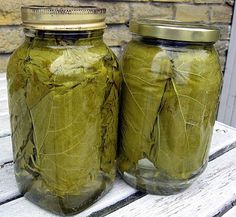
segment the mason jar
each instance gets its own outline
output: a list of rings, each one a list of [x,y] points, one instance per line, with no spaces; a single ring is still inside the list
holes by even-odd
[[[17,48],[11,57],[8,65],[7,76],[13,147],[16,179],[21,193],[27,198],[41,207],[61,215],[78,213],[96,201],[110,189],[115,178],[115,161],[117,137],[118,107],[118,100],[121,78],[116,57],[103,41],[103,34],[105,27],[105,9],[93,7],[49,7],[31,6],[22,8],[22,18],[25,35],[25,40],[21,46]]]
[[[133,40],[129,42],[123,55],[121,66],[123,75],[123,82],[121,100],[120,134],[118,164],[120,173],[126,182],[136,188],[149,193],[168,195],[180,192],[190,186],[193,182],[205,169],[208,161],[208,156],[216,115],[222,81],[222,76],[219,58],[214,46],[219,37],[219,31],[213,27],[173,21],[161,21],[154,18],[146,18],[130,21],[130,30],[133,34]]]

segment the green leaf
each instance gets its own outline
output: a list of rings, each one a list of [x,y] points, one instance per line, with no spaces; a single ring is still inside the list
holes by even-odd
[[[21,190],[28,193],[36,202],[50,210],[64,209],[63,204],[69,207],[79,207],[91,202],[101,195],[115,178],[115,160],[117,132],[118,101],[121,79],[116,58],[100,39],[79,40],[75,42],[63,40],[56,41],[52,38],[40,39],[36,38],[32,39],[27,39],[23,47],[19,48],[10,59],[8,70],[8,78],[11,121],[13,132],[13,145],[16,162],[16,176]],[[58,198],[64,202],[62,204],[58,202]]]
[[[122,89],[121,128],[121,133],[122,137],[119,154],[119,166],[121,171],[142,175],[138,161],[146,159],[156,167],[156,173],[152,175],[158,176],[164,180],[173,179],[185,180],[192,176],[204,165],[207,160],[208,154],[219,97],[219,92],[221,84],[221,77],[219,61],[215,50],[210,47],[204,47],[200,45],[173,48],[166,46],[155,46],[136,41],[132,41],[128,46],[124,54],[122,67],[124,79],[124,85]]]

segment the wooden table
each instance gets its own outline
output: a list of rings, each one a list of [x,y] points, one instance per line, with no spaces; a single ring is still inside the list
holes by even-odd
[[[148,195],[138,191],[129,186],[118,177],[115,182],[113,189],[99,201],[89,208],[75,217],[94,216],[125,217],[147,216],[148,217],[214,217],[218,216],[229,217],[236,217],[236,187],[236,129],[230,127],[216,121],[210,153],[210,158],[208,166],[206,170],[192,186],[184,192],[173,196],[160,196]],[[12,151],[10,135],[8,107],[7,103],[6,84],[5,74],[0,74],[0,217],[49,217],[56,216],[39,208],[25,199],[18,191],[14,176],[12,156]]]

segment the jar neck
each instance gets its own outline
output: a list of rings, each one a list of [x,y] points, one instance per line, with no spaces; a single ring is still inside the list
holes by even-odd
[[[214,44],[214,42],[198,42],[180,41],[168,40],[155,38],[151,37],[146,37],[134,34],[133,34],[132,38],[133,40],[137,40],[142,42],[146,44],[154,45],[171,46],[177,47],[194,46],[213,46]]]
[[[54,39],[72,40],[87,39],[101,39],[102,41],[104,31],[103,29],[99,30],[78,31],[63,31],[41,30],[37,30],[25,28],[24,31],[25,35],[30,38],[45,39],[45,40],[49,39],[49,40],[53,38]]]

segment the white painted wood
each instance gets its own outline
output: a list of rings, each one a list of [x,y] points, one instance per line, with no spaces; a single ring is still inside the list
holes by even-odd
[[[134,189],[126,184],[119,178],[117,178],[111,191],[96,203],[88,209],[86,211],[85,210],[83,215],[88,215],[88,214],[99,210],[115,203],[123,199],[136,192],[137,190]],[[19,192],[16,183],[14,175],[13,166],[12,164],[8,164],[1,168],[0,169],[0,203],[8,199],[10,199],[14,197],[19,195]],[[11,140],[9,136],[8,137],[0,138],[0,166],[4,163],[12,160],[12,153]],[[24,198],[24,204],[26,204],[26,206],[31,206],[32,204],[26,200]],[[3,217],[1,214],[1,210],[0,212],[0,216]],[[35,214],[34,217],[36,216]],[[36,211],[37,214],[37,210]]]
[[[6,88],[6,74],[4,73],[0,73],[0,91],[2,88]]]
[[[4,116],[8,116],[9,112],[8,111],[8,101],[7,92],[7,88],[6,77],[5,79],[6,74],[4,73],[0,73],[0,136],[1,134],[1,126],[4,126],[5,123],[2,123],[2,119],[3,119],[7,118]],[[4,129],[3,127],[2,129]]]
[[[20,198],[7,203],[0,206],[0,216],[3,217],[36,217],[49,217],[56,216],[52,214],[45,211],[37,206],[36,206],[24,198]],[[93,212],[98,211],[123,199],[136,192],[136,190],[132,188],[119,179],[117,179],[111,191],[96,203],[92,206],[76,216],[77,217],[85,217],[92,213]],[[15,194],[10,194],[13,195]]]
[[[126,184],[119,178],[117,178],[111,191],[96,203],[84,212],[87,216],[90,213],[94,212],[113,204],[123,199],[136,192],[137,190],[134,189]],[[19,195],[19,193],[14,176],[13,165],[11,164],[7,165],[4,165],[4,167],[0,169],[0,203],[8,199],[10,199],[14,197]],[[12,160],[12,153],[11,142],[10,137],[6,137],[4,138],[0,138],[0,165],[4,162],[6,162]],[[24,198],[24,203],[28,203],[30,204],[26,206],[31,206],[32,204],[26,200]],[[1,210],[0,212],[0,216],[3,217],[1,214]],[[1,147],[6,146],[3,148]],[[37,209],[36,212],[37,214]]]
[[[7,95],[7,91],[6,74],[4,73],[0,73],[0,137],[2,136],[10,133],[10,127],[9,116]]]
[[[123,199],[136,192],[137,190],[134,189],[126,184],[119,178],[117,178],[111,191],[96,203],[88,209],[87,210],[83,212],[82,216],[84,215],[85,216],[91,213],[99,210],[115,203]],[[14,175],[13,165],[12,164],[8,164],[1,168],[0,169],[0,203],[8,199],[10,199],[14,197],[19,195],[19,192],[16,183]],[[5,162],[12,160],[12,153],[11,142],[10,137],[3,137],[5,138],[0,138],[0,165],[4,163]],[[22,206],[27,206],[34,207],[31,203],[24,199],[23,202]],[[0,216],[3,217],[3,216],[0,210]],[[39,209],[36,205],[34,209]],[[17,216],[17,212],[15,212],[15,216]],[[35,213],[39,212],[36,210]],[[27,211],[24,213],[27,214]],[[35,214],[34,217],[36,216]]]
[[[231,202],[236,199],[236,148],[209,163],[207,170],[205,172],[195,184],[186,191],[180,194],[166,197],[158,196],[148,195],[132,203],[109,215],[111,217],[134,217],[138,216],[159,217],[211,217],[222,209],[224,205]],[[50,217],[55,216],[39,208],[23,198],[20,198],[0,206],[0,217],[31,217],[33,212],[33,217],[41,216]],[[123,194],[120,190],[122,189],[128,196],[127,192],[131,189],[134,193],[136,191],[122,182],[116,183],[112,191],[90,208],[75,217],[84,217],[93,212],[107,206],[108,203],[114,203],[114,198],[119,201],[119,195]]]
[[[6,74],[4,73],[0,73],[0,81],[5,80],[6,80]]]
[[[152,195],[148,195],[108,215],[108,217],[141,217],[145,216],[152,217],[201,217],[212,217],[223,209],[226,204],[232,203],[236,198],[236,148],[211,161],[203,174],[189,189],[182,193],[166,197]]]
[[[50,213],[37,207],[37,206],[31,203],[25,199],[23,198],[19,198],[1,206],[0,212],[0,216],[3,217],[53,217],[57,215],[55,215]]]
[[[93,212],[97,211],[115,203],[125,198],[126,198],[137,191],[125,183],[119,178],[117,178],[111,191],[96,203],[82,213],[85,215],[85,216]],[[13,165],[9,164],[0,169],[0,203],[8,199],[10,199],[20,194],[18,190],[14,175]],[[32,204],[26,200],[22,204],[29,203],[28,207]],[[1,214],[1,210],[0,212],[0,216],[3,217]],[[9,140],[11,139],[8,139],[8,143],[10,143]],[[1,141],[4,139],[0,139]],[[37,205],[36,209],[38,209]]]
[[[236,4],[234,8],[234,13],[231,32],[231,36],[230,40],[229,47],[228,55],[226,65],[224,76],[224,80],[219,110],[218,116],[218,120],[232,126],[236,127],[236,114],[235,109],[236,111],[236,87],[235,82],[236,84],[236,54],[235,50],[236,44]]]
[[[7,137],[0,138],[0,166],[7,162],[9,162],[13,160],[12,145],[11,141],[11,137],[9,136]],[[1,168],[0,170],[1,172]]]
[[[218,122],[217,121],[215,126],[210,153],[212,155],[221,150],[225,149],[231,145],[236,142],[236,129],[233,128]],[[12,146],[10,136],[6,137],[0,138],[0,146],[1,150],[0,155],[0,165],[13,160],[12,150]],[[132,193],[135,193],[131,191],[126,192],[121,189],[117,192],[121,191],[123,193],[119,195],[120,198],[124,198],[128,196]],[[111,193],[111,198],[117,196],[114,191],[114,195],[112,194]],[[6,188],[4,184],[0,186],[0,190],[2,188]],[[12,189],[16,192],[18,192],[18,190],[16,189]],[[119,186],[119,182],[115,185]],[[118,188],[116,188],[116,192]],[[1,194],[0,197],[1,199]]]
[[[111,191],[97,203],[90,207],[90,209],[86,210],[85,213],[94,212],[113,204],[116,202],[121,200],[136,192],[136,190],[126,184],[119,178],[117,178]],[[10,199],[15,196],[19,195],[19,191],[18,191],[14,175],[13,169],[13,165],[11,164],[9,165],[4,165],[4,167],[0,169],[0,203],[5,200]],[[4,163],[12,160],[12,152],[11,141],[10,137],[3,137],[5,138],[0,138],[0,166]],[[1,214],[0,215],[2,217]]]
[[[6,99],[7,97],[7,87],[6,74],[4,73],[0,73],[0,102],[2,99]]]
[[[210,155],[212,155],[215,153],[233,146],[236,146],[236,128],[234,128],[219,122],[216,122],[214,128],[212,140],[211,144]]]
[[[87,216],[92,213],[100,210],[113,204],[114,204],[119,201],[126,198],[132,194],[133,194],[138,191],[128,185],[122,180],[119,178],[117,178],[117,179],[114,186],[108,194],[103,197],[103,198],[93,205],[88,209],[78,215],[75,216],[78,217],[82,217]]]
[[[0,114],[0,137],[5,136],[3,135],[8,135],[10,132],[10,121],[9,114],[5,114],[7,113],[3,114]]]
[[[234,100],[234,105],[233,114],[231,120],[232,126],[236,127],[236,95],[235,93]]]
[[[227,212],[222,216],[224,217],[236,217],[236,206],[235,206],[232,208]]]
[[[7,98],[2,98],[4,99],[0,99],[0,114],[5,113],[7,112],[8,114],[8,102]]]
[[[7,98],[7,91],[4,87],[4,89],[0,89],[0,100],[3,100]]]
[[[13,166],[12,164],[7,164],[9,165],[6,165],[2,168],[0,170],[0,203],[7,200],[7,199],[14,198],[14,197],[19,195],[19,191],[18,191],[14,175]],[[1,217],[1,213],[0,215]]]
[[[97,211],[125,198],[126,198],[137,191],[132,188],[119,179],[117,179],[112,190],[104,197],[95,204],[81,214],[85,216],[93,212]],[[236,130],[233,128],[217,122],[215,127],[213,139],[210,153],[213,154],[228,146],[236,141]],[[4,181],[0,183],[0,200],[4,201],[5,199],[9,199],[19,194],[15,181],[13,173],[13,166],[11,165],[8,170],[4,170],[5,166],[0,170],[0,177],[5,177],[4,180],[12,180],[10,182]],[[0,145],[5,146],[5,154],[0,152],[0,159],[5,158],[5,161],[8,161],[12,159],[11,141],[9,136],[4,138],[0,138]],[[20,199],[20,201],[23,201],[22,204],[23,207],[27,206],[33,209],[39,209],[24,199]],[[12,190],[8,194],[8,189]],[[15,204],[15,201],[9,203]],[[1,162],[5,162],[2,159]],[[0,216],[2,216],[0,210]],[[8,171],[11,170],[11,173]],[[2,199],[2,195],[4,196]],[[4,192],[4,194],[1,193]],[[0,208],[1,211],[1,205]],[[38,211],[35,212],[38,213]]]

